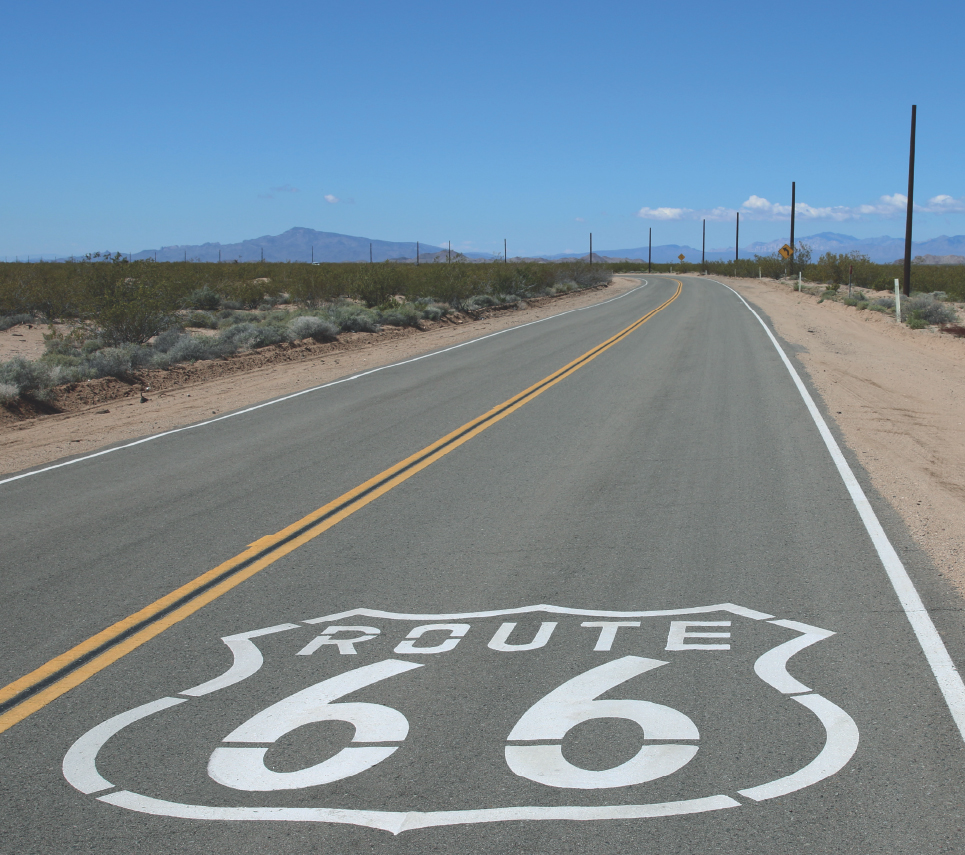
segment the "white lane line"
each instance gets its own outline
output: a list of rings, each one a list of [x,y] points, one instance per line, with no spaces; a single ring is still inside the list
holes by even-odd
[[[711,279],[734,293],[761,324],[788,370],[850,494],[915,634],[961,735],[965,741],[965,685],[938,632],[902,562],[887,536],[871,505],[803,381],[774,335],[760,316],[734,288]]]
[[[569,310],[544,318],[502,330],[430,353],[387,365],[374,368],[346,377],[261,403],[212,419],[158,433],[127,443],[59,463],[5,478],[0,480],[1,485],[68,466],[122,450],[132,448],[168,436],[203,427],[246,414],[344,383],[350,382],[383,371],[407,365],[484,341],[493,337],[559,318],[569,314],[599,307],[616,301],[635,293],[648,285],[649,280],[643,280],[643,284],[619,296],[592,305]]]

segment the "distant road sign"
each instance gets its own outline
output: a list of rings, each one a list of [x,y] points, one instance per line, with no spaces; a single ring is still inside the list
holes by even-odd
[[[685,257],[685,255],[684,254],[680,254],[678,257],[678,259],[682,262],[684,261]]]
[[[794,250],[790,245],[786,244],[780,248],[779,253],[784,259],[789,259],[792,254],[793,254]]]

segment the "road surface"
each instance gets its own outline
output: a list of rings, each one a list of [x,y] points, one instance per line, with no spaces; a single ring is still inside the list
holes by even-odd
[[[586,852],[601,853],[958,853],[965,838],[965,706],[956,664],[965,661],[962,602],[943,582],[837,437],[831,416],[812,402],[790,350],[734,291],[706,279],[652,276],[621,298],[516,328],[239,414],[0,483],[2,537],[0,799],[2,851],[22,853]]]

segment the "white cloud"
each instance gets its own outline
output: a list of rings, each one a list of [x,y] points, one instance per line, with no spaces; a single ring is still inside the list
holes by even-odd
[[[583,223],[586,222],[585,218],[580,217],[576,217],[575,220],[575,222]]]
[[[642,207],[635,216],[645,219],[665,221],[670,220],[699,220],[703,219],[723,221],[734,219],[739,209],[742,218],[754,220],[789,220],[792,206],[785,204],[773,203],[763,197],[752,195],[737,209],[718,207],[711,209],[698,209],[663,207],[654,208]],[[907,197],[900,193],[881,196],[877,202],[855,206],[813,206],[803,202],[796,203],[796,218],[804,220],[844,221],[863,219],[869,217],[895,217],[904,215],[907,205]],[[915,204],[915,211],[921,213],[954,214],[965,213],[965,200],[942,194],[931,198],[925,205]]]
[[[335,204],[339,202],[339,198],[331,194],[326,194],[324,197],[325,201],[331,204]]]
[[[636,216],[644,219],[663,220],[675,220],[700,218],[692,216],[699,213],[691,209],[683,208],[675,208],[665,207],[655,208],[643,207],[637,212]]]
[[[965,213],[965,198],[961,199],[956,199],[947,195],[938,195],[928,200],[926,209],[933,213]]]

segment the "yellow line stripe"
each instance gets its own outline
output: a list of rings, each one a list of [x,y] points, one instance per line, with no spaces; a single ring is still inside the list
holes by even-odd
[[[676,291],[667,301],[609,339],[527,389],[280,531],[255,541],[244,551],[46,663],[23,677],[0,689],[0,703],[13,698],[156,615],[235,568],[267,550],[260,558],[204,591],[169,613],[162,616],[9,710],[0,716],[0,734],[165,630],[192,614],[282,557],[302,546],[520,408],[618,343],[678,298],[683,284],[678,281]]]

